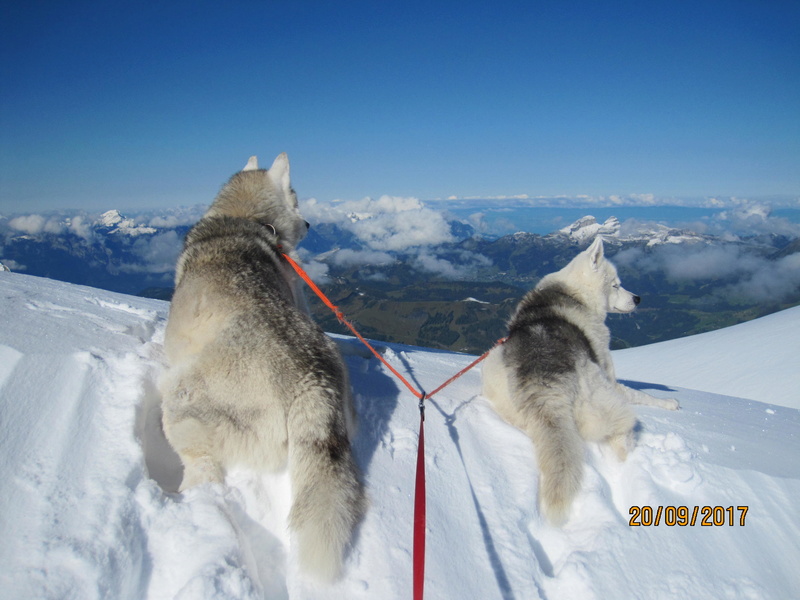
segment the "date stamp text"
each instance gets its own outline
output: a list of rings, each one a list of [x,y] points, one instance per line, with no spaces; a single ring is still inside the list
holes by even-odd
[[[745,521],[749,506],[696,506],[692,507],[684,506],[631,506],[629,511],[630,517],[629,526],[657,526],[662,525],[671,526],[745,526]]]

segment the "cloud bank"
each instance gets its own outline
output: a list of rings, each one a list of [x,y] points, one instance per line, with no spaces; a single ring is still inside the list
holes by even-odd
[[[773,207],[765,203],[752,201],[739,201],[736,205],[716,214],[712,220],[712,231],[718,234],[732,233],[736,235],[743,236],[758,234],[777,235],[782,235],[793,238],[800,237],[800,223],[794,223],[783,217],[777,217],[773,215]]]
[[[362,245],[361,249],[343,248],[331,254],[324,259],[335,266],[344,268],[362,266],[382,267],[404,260],[420,271],[432,275],[452,279],[468,278],[477,266],[484,265],[489,262],[485,257],[467,252],[460,252],[457,262],[441,256],[439,246],[457,241],[451,232],[451,228],[445,212],[428,207],[418,199],[411,197],[382,196],[376,200],[368,198],[356,201],[341,201],[330,203],[320,203],[313,199],[301,202],[300,211],[313,227],[322,224],[332,224],[353,235],[357,244]]]
[[[89,217],[81,214],[72,216],[31,214],[11,218],[7,224],[10,230],[34,236],[46,233],[57,235],[71,233],[83,239],[88,240],[94,236],[91,227],[93,220]]]
[[[773,260],[746,247],[735,243],[708,245],[700,243],[685,245],[663,245],[646,250],[639,248],[626,249],[616,254],[613,260],[618,266],[648,273],[663,273],[668,280],[675,283],[731,280],[729,284],[721,286],[715,293],[722,298],[740,298],[747,301],[780,303],[797,295],[800,290],[800,253],[796,253]]]
[[[362,276],[380,280],[384,271],[400,261],[426,276],[459,279],[475,278],[477,272],[492,266],[488,257],[456,247],[452,224],[455,219],[481,233],[490,234],[500,221],[488,222],[487,215],[508,212],[507,226],[516,231],[520,224],[515,222],[512,207],[475,205],[476,210],[457,220],[442,203],[425,203],[414,197],[383,196],[350,201],[322,202],[311,199],[301,201],[301,214],[315,226],[330,224],[348,233],[346,246],[320,254],[301,248],[301,255],[313,277],[322,283],[333,271],[369,266]],[[800,223],[775,215],[772,204],[740,199],[727,199],[710,202],[716,210],[699,220],[669,225],[716,237],[717,244],[662,245],[648,250],[630,249],[617,254],[619,264],[648,273],[662,272],[669,281],[731,280],[724,292],[758,301],[783,299],[797,293],[800,278],[796,254],[774,260],[766,258],[775,235],[790,239],[800,238]],[[185,231],[203,215],[208,206],[200,205],[139,213],[124,220],[132,224],[125,232],[113,233],[99,225],[102,214],[62,213],[15,215],[0,218],[0,241],[6,243],[21,236],[57,237],[76,247],[91,249],[101,262],[113,256],[114,267],[123,273],[162,274],[168,279],[180,252]],[[622,207],[635,201],[640,206],[658,202],[652,195],[609,197],[604,200],[621,207],[622,235],[648,228],[648,222],[624,218]],[[17,271],[25,268],[22,259],[7,253],[4,260]],[[664,222],[651,222],[652,229],[665,228]],[[516,198],[514,202],[532,202],[536,200]],[[153,228],[147,235],[132,235]]]
[[[178,255],[182,247],[183,237],[174,227],[152,228],[147,223],[159,219],[149,217],[125,218],[119,217],[119,222],[109,225],[107,218],[112,211],[101,214],[77,214],[55,213],[22,215],[0,220],[0,234],[2,241],[0,256],[6,255],[6,246],[21,236],[42,244],[44,248],[50,247],[72,255],[94,265],[105,265],[109,272],[114,273],[168,275],[174,271]],[[5,257],[6,264],[14,270],[27,270],[26,264]],[[179,221],[168,214],[162,223]]]
[[[460,197],[454,196],[434,201],[434,205],[463,208],[472,206],[479,207],[501,203],[505,206],[517,208],[525,207],[534,208],[554,207],[565,208],[586,208],[643,207],[668,206],[674,207],[718,209],[722,210],[736,207],[743,203],[751,202],[751,199],[719,196],[696,198],[660,197],[650,193],[630,193],[632,194],[592,195],[530,196],[525,194],[509,196],[468,196]],[[800,208],[800,196],[780,196],[758,201],[776,208]]]
[[[134,240],[129,251],[136,261],[120,264],[120,271],[131,273],[145,273],[162,274],[174,271],[177,260],[182,248],[182,239],[175,230],[167,230],[146,238],[140,237]]]
[[[410,248],[427,247],[455,241],[442,211],[427,208],[419,199],[407,197],[383,196],[376,200],[366,198],[356,201],[341,201],[330,203],[320,203],[313,199],[305,201],[300,205],[301,212],[312,225],[323,223],[332,223],[351,233],[368,248],[378,251],[404,251]]]

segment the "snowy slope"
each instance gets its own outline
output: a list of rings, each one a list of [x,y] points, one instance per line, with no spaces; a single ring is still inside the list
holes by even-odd
[[[355,446],[371,498],[371,507],[350,554],[344,579],[328,589],[305,580],[297,571],[285,522],[290,497],[285,475],[230,472],[226,486],[207,486],[176,495],[181,467],[160,433],[156,382],[162,367],[159,353],[168,304],[16,274],[0,273],[0,560],[0,596],[10,598],[170,598],[387,599],[411,597],[412,500],[418,417],[416,401],[376,360],[364,358],[353,340],[343,338],[362,423]],[[623,465],[602,448],[588,445],[585,484],[566,527],[556,530],[541,521],[535,506],[537,479],[532,446],[525,436],[499,419],[480,395],[480,371],[473,370],[428,402],[426,426],[428,509],[427,598],[525,599],[596,598],[791,598],[800,587],[800,514],[795,505],[800,493],[800,410],[713,394],[735,366],[711,363],[699,379],[703,392],[673,387],[683,367],[670,363],[683,353],[657,352],[655,347],[621,352],[620,375],[654,394],[679,398],[684,409],[676,413],[637,407],[641,419],[638,446]],[[388,360],[430,390],[471,361],[471,357],[408,347],[383,345]],[[690,525],[629,526],[630,507],[734,507],[716,514],[725,525]],[[784,371],[750,369],[739,385],[745,390],[780,382],[775,391],[791,395],[800,382],[798,370],[780,361],[794,349],[785,339],[762,346],[765,364],[784,365]],[[725,337],[701,336],[691,348],[696,357],[725,356],[723,350],[776,321],[781,331],[797,326],[800,312],[788,311],[728,331]],[[651,361],[667,375],[638,376]],[[665,509],[660,519],[677,516],[675,509]]]
[[[727,328],[693,336],[658,343],[643,347],[618,351],[615,356],[618,377],[649,381],[730,395],[800,409],[800,388],[798,384],[800,365],[800,306]]]

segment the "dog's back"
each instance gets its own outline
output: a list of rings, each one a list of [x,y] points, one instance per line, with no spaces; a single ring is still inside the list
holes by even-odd
[[[574,372],[579,361],[589,360],[596,363],[598,358],[591,343],[584,330],[576,324],[577,319],[570,319],[568,315],[582,312],[586,308],[562,285],[557,283],[533,290],[524,297],[509,324],[509,339],[505,350],[511,362],[517,369],[516,376],[521,381],[532,378],[542,385],[552,385],[566,373]]]
[[[580,311],[580,304],[559,284],[531,291],[523,300],[518,310],[510,322],[508,339],[501,348],[503,360],[508,369],[510,401],[518,415],[517,422],[531,437],[535,445],[540,472],[540,503],[542,511],[551,522],[558,524],[565,520],[571,502],[580,487],[582,475],[583,444],[574,415],[575,399],[579,391],[579,371],[589,363],[597,362],[591,343],[581,328],[563,315],[567,312]]]

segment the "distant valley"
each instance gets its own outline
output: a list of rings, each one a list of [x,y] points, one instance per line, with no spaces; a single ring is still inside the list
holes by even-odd
[[[505,324],[520,298],[544,275],[562,267],[597,235],[605,237],[607,255],[618,265],[624,286],[644,298],[635,315],[609,315],[614,348],[637,346],[720,328],[800,304],[800,243],[795,235],[757,232],[749,236],[721,236],[653,224],[622,223],[613,217],[601,223],[589,216],[547,236],[522,232],[498,237],[480,235],[466,220],[444,220],[431,243],[391,244],[363,232],[370,215],[352,214],[345,220],[318,220],[298,250],[310,272],[345,315],[369,338],[468,353],[481,353],[504,334]],[[113,210],[98,216],[56,215],[41,221],[0,218],[0,260],[9,270],[127,293],[166,299],[170,297],[174,265],[185,233],[201,212],[177,218],[128,218]],[[328,331],[345,333],[335,316],[309,292],[309,303],[316,319]],[[392,231],[393,239],[409,232]]]

